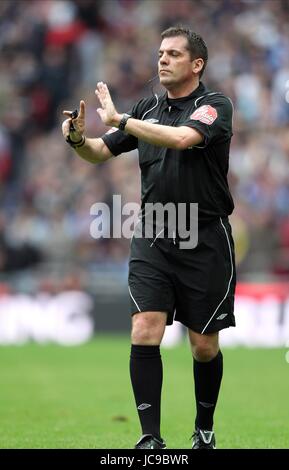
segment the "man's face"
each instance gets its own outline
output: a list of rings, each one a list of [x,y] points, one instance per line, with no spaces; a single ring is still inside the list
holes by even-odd
[[[165,88],[170,89],[177,87],[193,79],[193,62],[191,58],[189,50],[187,48],[187,39],[183,36],[172,37],[164,38],[161,44],[159,51],[158,71],[160,82]]]

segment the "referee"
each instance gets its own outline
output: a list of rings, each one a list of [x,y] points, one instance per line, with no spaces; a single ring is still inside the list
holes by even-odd
[[[232,134],[232,102],[221,93],[208,91],[200,80],[206,66],[208,55],[205,41],[191,30],[181,27],[171,27],[161,34],[162,41],[159,50],[158,73],[160,82],[166,91],[163,95],[142,99],[128,113],[122,114],[115,109],[106,83],[99,82],[95,91],[101,106],[97,111],[104,123],[113,128],[100,138],[85,138],[85,103],[81,100],[79,115],[64,111],[67,118],[62,124],[63,135],[81,158],[93,163],[103,162],[124,152],[138,148],[142,187],[142,203],[138,235],[132,238],[129,266],[129,291],[131,302],[132,325],[130,367],[131,380],[143,435],[136,444],[137,449],[162,449],[167,446],[161,436],[160,425],[161,394],[163,374],[160,345],[166,326],[177,320],[187,327],[192,351],[196,406],[196,415],[192,443],[192,449],[212,449],[217,447],[212,423],[222,378],[223,360],[218,341],[218,331],[235,325],[234,308],[235,277],[234,246],[228,218],[234,207],[227,180],[230,142]],[[173,231],[169,220],[165,220],[161,227],[154,221],[152,225],[153,233],[146,238],[143,228],[147,218],[146,206],[157,203],[174,205],[177,212],[177,220],[181,220],[180,205],[186,208],[192,204],[198,209],[194,222],[198,221],[197,241],[192,247],[184,246],[183,226],[178,223]],[[192,220],[186,214],[185,225]]]

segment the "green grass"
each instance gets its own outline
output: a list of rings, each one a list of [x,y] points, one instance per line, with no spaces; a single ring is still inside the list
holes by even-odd
[[[128,372],[129,337],[102,336],[85,345],[66,348],[54,345],[43,346],[32,344],[19,347],[0,347],[0,448],[70,448],[101,448],[132,448],[140,433]],[[288,402],[289,380],[289,365],[285,360],[285,349],[237,349],[223,349],[225,369],[223,382],[215,418],[215,426],[218,448],[288,448],[289,438],[289,409]],[[174,349],[162,351],[164,363],[164,379],[162,409],[162,431],[169,448],[189,449],[195,411],[191,372],[192,368],[188,345],[184,343]]]

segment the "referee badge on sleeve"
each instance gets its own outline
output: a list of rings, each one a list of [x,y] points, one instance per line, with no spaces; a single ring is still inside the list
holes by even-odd
[[[190,115],[190,119],[195,120],[197,120],[204,123],[208,125],[212,125],[215,120],[217,119],[218,115],[218,114],[217,110],[213,107],[209,105],[204,105],[199,108],[195,110],[193,114]]]

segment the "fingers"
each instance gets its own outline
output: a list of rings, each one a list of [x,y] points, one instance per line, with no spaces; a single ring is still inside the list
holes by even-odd
[[[111,99],[109,90],[106,84],[102,82],[98,82],[97,85],[95,92],[96,95],[99,99],[102,104],[103,105],[102,101],[108,98]]]
[[[62,129],[63,135],[65,138],[69,135],[70,131],[71,119],[66,119],[62,124]]]
[[[108,89],[106,84],[102,82],[98,82],[97,85],[96,92],[98,91],[100,93],[107,90]]]
[[[85,117],[85,103],[82,99],[80,102],[79,114],[79,118],[84,119]]]
[[[63,134],[65,137],[71,133],[69,132],[73,132],[76,130],[74,124],[75,123],[77,122],[77,118],[74,119],[73,120],[71,116],[76,112],[72,112],[70,111],[67,110],[63,111],[63,113],[64,115],[69,117],[69,119],[67,119],[62,123]]]
[[[85,117],[85,103],[82,99],[80,102],[80,108],[79,113],[77,109],[73,111],[65,110],[63,112],[64,115],[69,117],[73,119],[74,120],[78,118],[84,119]]]
[[[84,132],[85,122],[85,103],[82,99],[80,102],[79,108],[79,112],[76,108],[74,111],[66,110],[64,110],[63,113],[68,119],[65,120],[63,124],[63,133],[67,134],[74,133],[81,134]]]
[[[100,117],[103,122],[104,122],[105,118],[105,111],[101,108],[97,108],[97,110],[96,110]]]
[[[103,106],[103,102],[102,97],[99,91],[98,91],[96,88],[95,93],[98,99],[102,106]]]

